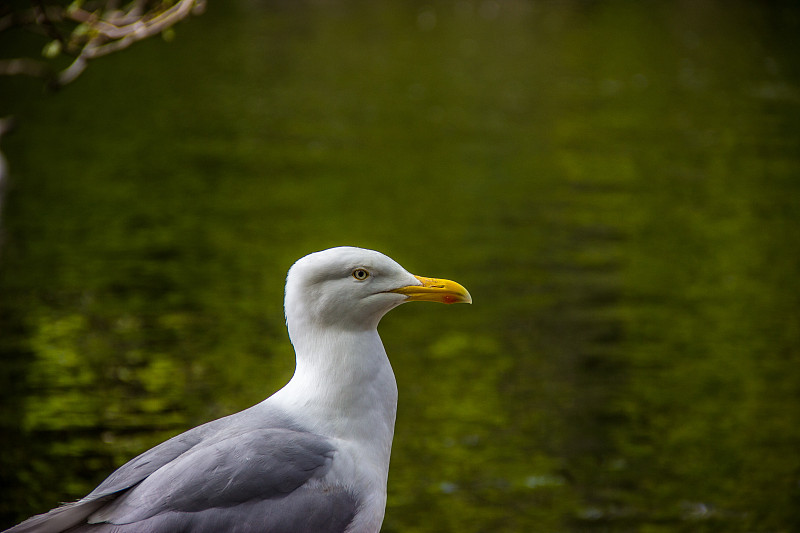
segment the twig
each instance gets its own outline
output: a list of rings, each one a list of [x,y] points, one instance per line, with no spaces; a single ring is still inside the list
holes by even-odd
[[[81,75],[88,65],[88,60],[82,55],[77,58],[65,69],[60,72],[56,77],[53,84],[53,88],[57,89],[69,84]]]
[[[5,75],[9,76],[18,75],[24,75],[42,78],[53,78],[53,71],[45,62],[24,58],[15,58],[17,59],[0,60],[0,75]]]
[[[76,22],[89,24],[95,30],[101,33],[110,39],[114,40],[134,37],[134,42],[151,36],[180,21],[188,16],[196,4],[196,0],[181,0],[160,14],[148,20],[143,20],[138,16],[133,23],[120,26],[114,24],[82,9],[72,10],[67,16]]]
[[[101,38],[97,37],[90,40],[81,51],[77,59],[66,69],[59,74],[56,80],[58,86],[63,86],[71,82],[79,76],[88,65],[88,61],[126,48],[136,42],[157,34],[185,18],[195,9],[202,9],[205,3],[194,0],[182,0],[162,13],[146,21],[138,21],[122,26],[116,26],[101,19],[96,19],[94,14],[81,10],[76,10],[70,14],[74,21],[89,24],[103,36],[111,41],[103,43]]]

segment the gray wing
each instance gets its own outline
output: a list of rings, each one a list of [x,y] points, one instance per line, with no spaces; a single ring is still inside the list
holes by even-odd
[[[328,471],[335,451],[330,442],[321,436],[285,428],[247,429],[253,425],[239,423],[243,417],[236,415],[196,428],[165,442],[134,459],[119,469],[84,499],[33,518],[7,531],[12,533],[105,532],[140,532],[144,533],[233,531],[243,533],[276,533],[305,531],[342,532],[357,513],[358,503],[353,494],[341,486],[325,485],[320,478]]]
[[[157,471],[114,501],[89,517],[90,524],[77,527],[70,533],[161,533],[174,532],[215,533],[221,531],[243,533],[343,533],[358,511],[358,500],[346,487],[336,484],[327,484],[322,478],[329,470],[335,451],[327,439],[313,434],[284,429],[253,430],[240,436],[197,447]]]
[[[357,512],[357,503],[352,494],[341,488],[323,491],[301,488],[285,497],[274,500],[255,500],[224,508],[213,508],[195,512],[168,511],[145,520],[129,524],[117,525],[108,523],[80,525],[70,529],[66,533],[245,533],[344,533]]]
[[[202,443],[156,471],[117,499],[89,517],[89,522],[107,522],[120,525],[142,521],[166,512],[192,513],[212,508],[226,508],[253,500],[268,500],[288,495],[313,478],[318,479],[328,471],[335,451],[326,439],[313,434],[285,429],[259,429],[206,444]]]

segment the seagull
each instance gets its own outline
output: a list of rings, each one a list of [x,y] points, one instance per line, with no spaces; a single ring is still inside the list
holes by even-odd
[[[150,449],[119,468],[83,499],[35,516],[9,529],[5,533],[304,533],[378,533],[385,513],[389,464],[396,415],[397,387],[392,369],[376,327],[385,313],[407,301],[471,303],[471,295],[457,282],[412,275],[392,259],[376,251],[352,247],[338,247],[316,252],[299,259],[290,269],[286,278],[285,311],[288,333],[296,354],[296,370],[289,383],[265,400],[245,410],[195,427]]]

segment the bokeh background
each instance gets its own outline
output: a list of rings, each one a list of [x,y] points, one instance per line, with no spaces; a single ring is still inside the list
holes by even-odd
[[[54,95],[30,79],[0,79],[0,114],[15,114],[20,127],[2,143],[11,168],[3,210],[0,256],[0,527],[85,494],[123,461],[181,430],[254,404],[281,386],[293,373],[293,358],[282,316],[283,279],[292,261],[312,251],[343,244],[380,249],[417,274],[456,279],[472,291],[474,306],[404,305],[385,318],[380,329],[398,379],[400,398],[384,532],[787,532],[800,530],[800,11],[795,2],[705,1],[210,1],[205,15],[181,24],[172,43],[153,39],[93,63],[80,80]]]

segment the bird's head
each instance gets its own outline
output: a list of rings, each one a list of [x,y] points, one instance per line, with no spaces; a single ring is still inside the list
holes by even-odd
[[[351,247],[337,247],[307,255],[296,262],[289,271],[286,284],[285,305],[287,321],[291,327],[293,321],[310,321],[319,326],[335,325],[347,330],[375,328],[383,315],[393,308],[407,301],[431,301],[445,303],[471,303],[471,296],[465,288],[453,281],[416,276],[411,274],[389,257],[376,251]]]

